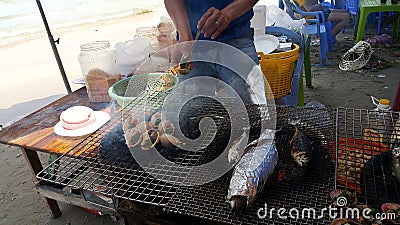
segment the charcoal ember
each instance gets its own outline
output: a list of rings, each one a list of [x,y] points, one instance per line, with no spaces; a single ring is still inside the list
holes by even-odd
[[[122,124],[120,124],[115,127],[101,139],[100,144],[98,155],[99,155],[99,159],[107,163],[124,163],[129,165],[133,165],[137,164],[134,159],[129,149],[126,144],[122,127]]]
[[[398,193],[400,193],[399,187],[396,183],[395,178],[392,173],[390,153],[386,152],[375,156],[365,164],[360,177],[361,190],[363,191],[363,195],[367,198],[368,205],[379,208],[382,204],[390,202],[398,202],[400,201]]]

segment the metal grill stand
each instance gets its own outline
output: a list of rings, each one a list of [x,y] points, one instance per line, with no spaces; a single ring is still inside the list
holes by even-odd
[[[334,124],[332,118],[336,118],[327,111],[315,108],[278,107],[276,113],[278,117],[277,126],[285,128],[276,134],[276,142],[280,157],[281,164],[290,159],[289,148],[289,141],[293,134],[293,127],[287,126],[288,120],[301,119],[301,128],[313,143],[314,160],[307,174],[300,179],[280,181],[275,176],[269,179],[263,193],[259,196],[257,201],[244,213],[236,214],[230,211],[229,205],[226,201],[227,186],[230,176],[229,172],[219,179],[207,184],[198,186],[180,186],[173,183],[190,173],[190,166],[188,170],[178,171],[168,164],[159,164],[155,163],[144,170],[127,157],[123,154],[107,156],[99,150],[103,140],[113,129],[117,129],[124,114],[114,118],[107,124],[88,137],[81,143],[59,158],[49,167],[54,166],[55,170],[50,173],[45,169],[36,176],[43,182],[47,182],[60,189],[66,188],[77,194],[82,194],[86,200],[96,205],[136,213],[135,208],[149,208],[163,214],[174,214],[195,219],[225,223],[246,224],[257,224],[261,223],[278,224],[310,224],[310,219],[298,219],[280,220],[276,218],[259,219],[257,211],[265,206],[278,208],[283,207],[288,208],[292,207],[300,209],[304,207],[324,208],[332,204],[328,193],[334,189],[335,167],[328,152],[328,143],[334,139]],[[174,160],[191,166],[208,160],[213,155],[207,155],[208,151],[198,151],[190,154],[179,155]],[[148,169],[168,177],[172,182],[165,182],[157,179],[148,173]],[[313,224],[325,224],[329,221],[325,218],[313,222]],[[217,106],[214,116],[220,113]],[[221,122],[220,129],[222,129],[225,122]],[[202,179],[202,177],[195,177],[191,179]]]

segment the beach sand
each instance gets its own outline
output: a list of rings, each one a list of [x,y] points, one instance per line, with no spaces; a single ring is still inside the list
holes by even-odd
[[[390,68],[375,71],[367,70],[355,72],[349,72],[341,71],[337,66],[339,61],[337,57],[342,55],[353,45],[351,24],[345,33],[338,36],[338,41],[334,46],[334,52],[328,53],[328,62],[331,66],[323,67],[313,66],[312,88],[305,88],[305,103],[315,100],[321,102],[329,108],[343,107],[373,109],[370,96],[374,96],[378,98],[388,98],[393,102],[397,86],[400,81],[400,65],[395,61],[400,59],[390,56],[395,49],[375,49],[374,55],[379,58],[388,60],[394,63]],[[52,219],[49,212],[36,193],[33,186],[32,179],[24,158],[18,148],[0,145],[0,205],[0,224],[73,224],[119,224],[107,216],[97,216],[77,207],[60,203],[63,216],[57,219]],[[0,50],[0,60],[7,63],[1,67],[10,75],[2,78],[2,82],[8,81],[0,91],[2,99],[0,108],[7,108],[18,102],[22,103],[35,99],[41,99],[38,104],[28,105],[26,110],[31,110],[35,106],[44,104],[66,92],[47,39],[44,35],[41,39],[33,40]],[[79,65],[77,59],[79,52],[79,44],[88,40],[106,39],[114,42],[127,40],[133,37],[135,28],[140,26],[155,25],[159,19],[159,12],[147,14],[120,19],[117,23],[104,24],[99,26],[86,26],[79,30],[53,35],[56,37],[61,36],[61,41],[58,47],[68,76],[70,80],[81,77]],[[312,47],[312,58],[314,62],[318,63],[318,47]],[[20,90],[14,90],[11,84],[18,81],[26,85]],[[376,32],[373,26],[367,29],[370,35]],[[42,162],[47,162],[48,156],[41,154]],[[72,85],[73,89],[79,88],[79,85]],[[19,60],[9,60],[15,58]]]
[[[29,36],[26,41],[0,48],[0,59],[2,72],[0,74],[1,83],[3,84],[0,90],[0,114],[2,109],[7,109],[18,103],[55,96],[64,95],[67,93],[46,33],[44,32],[40,35],[35,35],[36,39],[29,40]],[[72,81],[82,77],[81,69],[78,60],[78,56],[80,52],[80,45],[87,42],[101,40],[108,40],[113,47],[117,42],[122,42],[133,39],[137,28],[148,26],[156,26],[160,19],[160,16],[167,15],[164,7],[155,8],[150,12],[102,22],[94,24],[88,24],[61,29],[52,31],[54,39],[60,38],[60,44],[56,45],[72,90],[78,89],[82,85],[72,84]],[[4,124],[4,121],[0,121],[0,124]]]
[[[6,125],[31,113],[68,93],[67,92],[62,79],[46,33],[32,37],[27,37],[25,41],[0,48],[0,57],[2,73],[0,73],[0,78],[2,86],[0,90],[0,125]],[[115,222],[108,216],[97,216],[81,208],[61,203],[59,204],[63,214],[59,219],[53,219],[51,215],[34,188],[31,175],[24,158],[18,148],[0,144],[0,204],[0,225],[11,225],[15,224],[28,225],[50,224],[54,225],[65,224],[78,225],[85,224],[89,225],[100,224],[120,224]],[[134,39],[137,27],[156,26],[162,16],[167,14],[164,7],[154,9],[150,12],[93,24],[88,24],[52,31],[54,39],[60,38],[60,43],[57,47],[72,90],[79,89],[82,85],[72,84],[72,81],[82,77],[78,56],[80,52],[80,44],[90,41],[103,40],[108,40],[113,47],[116,43]],[[42,162],[47,163],[48,155],[40,154]]]

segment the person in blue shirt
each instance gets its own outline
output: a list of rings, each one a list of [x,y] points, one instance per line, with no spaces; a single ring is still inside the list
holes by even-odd
[[[254,15],[253,11],[253,7],[259,0],[164,0],[165,6],[178,32],[178,43],[181,43],[193,40],[199,30],[201,33],[198,40],[208,40],[220,42],[234,47],[240,50],[248,56],[255,65],[259,64],[258,58],[254,44],[254,34],[253,30],[250,26],[250,21]],[[252,95],[258,94],[249,86],[247,76],[247,84],[242,78],[237,78],[237,74],[224,66],[212,65],[208,64],[198,65],[195,64],[194,71],[187,76],[179,78],[183,80],[200,75],[212,76],[221,80],[233,87],[245,103],[254,103],[256,98]],[[235,62],[237,64],[246,61],[231,55],[224,55],[219,57],[229,63]],[[263,83],[262,73],[256,78],[251,80]],[[263,84],[261,90],[258,88],[256,92],[263,92]]]

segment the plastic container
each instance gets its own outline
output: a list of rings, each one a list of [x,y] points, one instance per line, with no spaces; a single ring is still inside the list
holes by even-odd
[[[251,20],[251,27],[255,28],[254,29],[254,36],[261,35],[265,34],[266,18],[266,12],[267,8],[266,5],[257,5],[253,7],[254,15],[252,19]]]
[[[386,99],[381,99],[379,100],[372,96],[371,97],[372,103],[377,107],[368,113],[367,121],[365,121],[367,128],[364,129],[364,139],[378,142],[385,143],[389,142],[390,136],[393,129],[393,119],[390,112],[391,110],[390,104],[390,100]]]
[[[81,51],[78,57],[78,60],[80,64],[82,73],[85,80],[88,95],[91,102],[107,102],[111,100],[108,94],[108,89],[115,83],[121,79],[121,75],[120,75],[116,61],[116,57],[115,50],[110,48],[110,45],[108,41],[96,41],[80,45]]]

